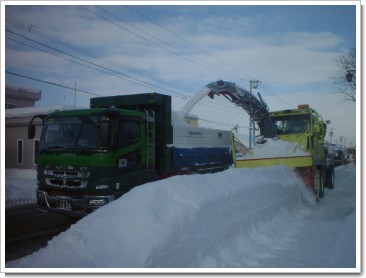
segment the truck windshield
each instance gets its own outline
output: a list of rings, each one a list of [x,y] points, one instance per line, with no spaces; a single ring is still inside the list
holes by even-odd
[[[276,116],[272,116],[271,118],[274,125],[278,134],[300,134],[310,132],[310,115],[306,114],[304,115],[292,115]]]
[[[39,147],[40,151],[50,151],[81,150],[92,150],[98,148],[98,138],[100,117],[94,116],[84,116],[78,117],[62,117],[48,118],[45,123],[41,138]]]

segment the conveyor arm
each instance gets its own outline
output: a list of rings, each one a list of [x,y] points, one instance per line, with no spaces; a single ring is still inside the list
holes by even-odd
[[[269,116],[268,107],[259,94],[259,99],[255,97],[252,93],[238,86],[234,83],[220,80],[220,81],[210,83],[205,86],[211,90],[207,95],[212,98],[216,95],[220,95],[221,94],[236,105],[241,107],[251,116],[253,120],[258,122],[258,127],[259,125],[261,135],[267,138],[272,138],[276,136],[276,131],[274,126]]]

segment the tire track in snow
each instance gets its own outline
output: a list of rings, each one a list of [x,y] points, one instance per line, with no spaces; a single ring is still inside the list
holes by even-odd
[[[148,267],[263,267],[263,259],[271,259],[292,246],[303,225],[303,220],[309,210],[305,203],[311,207],[314,203],[314,199],[305,188],[304,184],[292,172],[287,172],[282,169],[279,173],[279,177],[275,177],[276,182],[268,181],[268,177],[257,177],[258,185],[242,191],[234,190],[229,195],[219,196],[210,202],[202,204],[195,219],[180,231],[159,250],[148,263]],[[228,181],[222,180],[223,186],[227,186]],[[200,246],[198,251],[195,246]],[[221,223],[217,222],[220,218]]]
[[[280,201],[276,205],[271,207],[272,209],[282,204],[281,209],[276,209],[277,213],[270,217],[259,219],[253,223],[248,228],[241,231],[237,236],[226,248],[219,250],[219,254],[214,256],[208,256],[201,262],[201,267],[228,267],[255,268],[278,267],[275,263],[276,259],[284,255],[296,245],[298,237],[301,233],[307,217],[311,209],[301,204],[282,205],[285,203]]]

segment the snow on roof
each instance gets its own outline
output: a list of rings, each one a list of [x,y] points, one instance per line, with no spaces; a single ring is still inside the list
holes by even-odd
[[[54,106],[34,107],[16,108],[10,109],[6,109],[5,112],[5,118],[15,118],[30,117],[39,114],[46,114],[51,113],[57,110],[63,111],[64,110],[72,109],[71,107],[62,105],[58,105],[60,106]]]
[[[14,85],[6,85],[5,88],[17,92],[27,93],[40,94],[42,91],[39,89],[28,88],[21,86],[23,87],[21,87]]]

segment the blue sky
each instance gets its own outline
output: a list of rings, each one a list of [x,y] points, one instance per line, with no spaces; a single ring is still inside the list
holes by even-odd
[[[356,3],[341,6],[329,5],[270,5],[244,5],[228,6],[223,2],[217,6],[174,5],[154,6],[82,6],[6,6],[5,17],[5,69],[10,72],[65,86],[100,95],[158,92],[173,95],[173,108],[178,109],[192,96],[201,91],[206,84],[221,79],[234,82],[248,90],[251,78],[261,80],[259,91],[271,110],[293,108],[306,101],[326,118],[332,121],[335,137],[343,136],[349,138],[348,142],[356,143],[355,103],[344,102],[343,97],[336,93],[330,78],[337,70],[333,59],[356,45]],[[217,123],[201,122],[208,126],[227,129],[238,123],[245,134],[248,120],[247,114],[221,98],[212,100],[206,99],[191,112],[203,118]],[[8,84],[43,90],[42,100],[36,105],[73,105],[74,91],[17,76],[6,74],[5,79]],[[78,92],[76,106],[88,107],[90,94]]]

